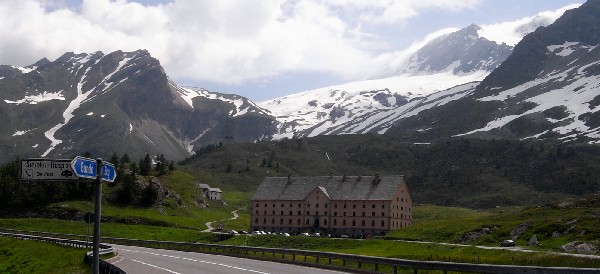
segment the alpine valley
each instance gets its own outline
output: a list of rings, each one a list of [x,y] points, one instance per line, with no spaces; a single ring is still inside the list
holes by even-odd
[[[329,135],[373,133],[391,135],[413,143],[429,143],[452,138],[509,139],[513,140],[536,139],[572,143],[600,143],[600,18],[600,1],[593,0],[567,12],[553,23],[533,18],[521,27],[532,30],[515,47],[486,39],[478,26],[473,24],[453,33],[440,36],[416,51],[395,74],[386,78],[355,82],[303,92],[257,104],[244,97],[177,85],[167,75],[158,61],[146,51],[79,54],[67,53],[53,61],[43,59],[27,67],[0,66],[0,163],[20,157],[41,157],[68,158],[83,152],[106,156],[116,152],[138,157],[147,154],[163,154],[170,159],[184,159],[203,146],[225,142],[249,142]]]

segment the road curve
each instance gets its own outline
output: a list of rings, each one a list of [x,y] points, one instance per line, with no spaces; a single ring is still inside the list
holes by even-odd
[[[180,274],[194,273],[201,274],[249,274],[272,274],[283,273],[290,274],[347,273],[345,272],[333,271],[308,267],[240,258],[208,254],[147,248],[131,246],[112,245],[115,250],[117,250],[119,256],[112,259],[112,263],[130,274],[142,273],[147,274]]]

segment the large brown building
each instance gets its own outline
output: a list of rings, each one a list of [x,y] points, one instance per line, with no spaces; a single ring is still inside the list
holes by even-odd
[[[411,225],[413,200],[403,176],[396,175],[392,176],[328,176],[306,177],[269,177],[264,179],[251,200],[251,229],[275,232],[286,232],[290,233],[311,232],[329,233],[335,235],[383,235],[390,231]]]

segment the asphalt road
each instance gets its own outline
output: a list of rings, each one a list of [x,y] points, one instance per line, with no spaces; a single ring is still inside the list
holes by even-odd
[[[147,248],[130,246],[112,245],[118,252],[119,256],[112,261],[112,263],[130,274],[142,273],[147,274],[163,274],[167,273],[176,274],[185,274],[190,273],[205,274],[235,274],[239,273],[274,274],[282,273],[291,274],[315,274],[324,273],[328,274],[343,273],[347,272],[342,272],[271,262],[261,261],[208,254],[187,252]]]

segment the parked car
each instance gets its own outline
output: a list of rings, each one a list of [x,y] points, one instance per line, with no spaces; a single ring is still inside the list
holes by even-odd
[[[305,232],[304,233],[300,233],[299,236],[311,237],[309,236],[311,235]]]
[[[239,233],[238,232],[234,230],[231,230],[230,229],[229,234],[234,235],[238,235]]]
[[[505,240],[501,242],[500,246],[505,247],[513,247],[517,244],[512,240]]]

